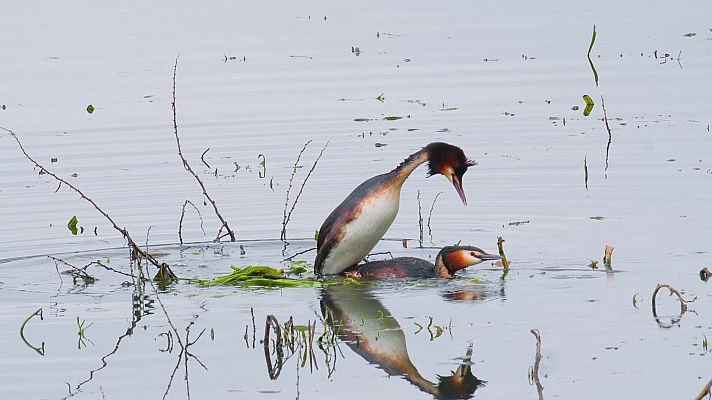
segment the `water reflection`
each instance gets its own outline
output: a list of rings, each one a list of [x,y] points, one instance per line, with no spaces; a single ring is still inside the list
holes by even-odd
[[[390,375],[402,377],[421,390],[432,395],[436,398],[471,398],[478,387],[485,383],[472,374],[471,361],[472,348],[470,347],[460,366],[448,376],[438,376],[438,383],[433,382],[422,376],[409,357],[405,336],[398,322],[383,305],[380,301],[373,296],[368,286],[352,285],[336,285],[324,287],[322,294],[321,304],[324,317],[338,334],[339,339],[346,343],[350,349],[370,363],[376,365]]]

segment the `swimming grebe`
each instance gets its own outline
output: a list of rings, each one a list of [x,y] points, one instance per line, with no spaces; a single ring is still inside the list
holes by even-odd
[[[463,203],[466,205],[466,198],[461,184],[463,175],[474,162],[468,159],[460,148],[446,143],[436,142],[428,145],[419,151],[411,155],[392,171],[370,178],[357,187],[326,219],[321,226],[317,243],[317,255],[315,261],[315,272],[319,275],[329,275],[338,274],[347,269],[356,265],[364,259],[386,232],[398,214],[400,194],[403,183],[419,165],[428,162],[428,176],[439,174],[444,175],[454,186]]]
[[[363,277],[386,278],[399,278],[414,277],[431,278],[435,277],[442,278],[452,278],[455,272],[469,266],[477,264],[487,260],[498,260],[502,258],[498,255],[489,254],[474,246],[446,246],[437,254],[435,264],[423,259],[411,257],[400,257],[387,260],[369,262],[358,266],[357,271],[359,276]]]

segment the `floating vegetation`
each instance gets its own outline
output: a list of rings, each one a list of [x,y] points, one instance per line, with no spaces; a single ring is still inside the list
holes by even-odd
[[[404,118],[400,116],[387,116],[382,119],[389,121],[393,121],[398,120]]]
[[[381,102],[384,102],[385,98],[383,93],[380,94],[380,95],[376,97],[376,101],[377,100]]]
[[[315,279],[310,279],[304,278],[300,279],[287,277],[283,269],[278,269],[268,266],[262,266],[252,265],[241,268],[231,265],[232,272],[228,274],[205,280],[197,279],[194,281],[202,285],[214,285],[218,284],[223,285],[248,286],[265,287],[286,287],[317,286],[322,285],[322,282]]]
[[[92,104],[88,104],[90,105],[87,105],[86,110],[89,114],[93,114],[93,113],[95,109],[95,108]]]
[[[585,110],[584,108],[583,115],[585,116],[589,116],[594,106],[594,103],[592,99],[589,95],[585,94],[584,96],[583,94],[583,100],[585,101],[586,105]]]
[[[77,226],[78,222],[78,220],[76,216],[73,216],[69,221],[67,225],[68,229],[70,230],[72,234],[76,236],[77,235],[79,230]]]
[[[594,24],[592,36],[588,50],[587,55],[588,60],[595,79],[596,86],[598,86],[598,80],[599,80],[597,72],[593,63],[590,56],[592,48],[595,42],[596,36],[596,29]]]

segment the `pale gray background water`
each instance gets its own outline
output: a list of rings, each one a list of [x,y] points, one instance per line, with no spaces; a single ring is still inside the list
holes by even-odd
[[[535,354],[531,328],[539,328],[543,338],[542,381],[546,398],[691,398],[710,377],[710,356],[700,349],[705,335],[710,336],[710,287],[696,277],[701,266],[710,264],[712,172],[709,100],[712,53],[712,6],[708,3],[461,2],[307,3],[114,4],[83,2],[5,4],[0,21],[0,125],[14,130],[34,157],[81,188],[142,242],[149,226],[151,243],[168,245],[166,258],[180,275],[208,277],[228,271],[230,264],[279,264],[283,247],[278,241],[285,192],[294,159],[305,141],[314,140],[304,155],[299,183],[323,144],[330,142],[296,209],[288,229],[291,238],[309,238],[336,204],[365,178],[389,170],[409,154],[435,139],[457,144],[479,163],[463,179],[470,206],[463,207],[448,182],[418,169],[403,189],[401,211],[387,237],[417,238],[417,190],[426,210],[441,190],[432,221],[435,246],[461,241],[495,252],[497,235],[503,235],[514,269],[502,285],[497,268],[472,269],[463,274],[483,282],[384,283],[371,290],[404,328],[412,361],[429,380],[454,370],[468,343],[474,343],[474,374],[489,382],[475,394],[477,398],[536,398],[536,390],[526,379]],[[60,282],[48,253],[80,265],[108,255],[116,268],[127,268],[122,238],[85,202],[34,170],[5,133],[0,138],[0,302],[0,394],[2,398],[62,398],[88,377],[131,324],[131,287],[121,287],[121,276],[95,269],[99,282],[84,288]],[[214,341],[205,335],[193,349],[210,370],[190,363],[190,390],[193,398],[296,398],[296,366],[291,359],[277,381],[269,380],[261,347],[247,349],[242,336],[253,306],[260,338],[266,313],[305,323],[319,312],[320,289],[250,290],[178,284],[162,297],[180,330],[198,314],[194,331],[215,329]],[[93,380],[80,388],[77,398],[162,397],[178,354],[161,353],[167,324],[159,309],[153,307]],[[199,187],[182,169],[175,150],[170,106],[173,62],[178,53],[178,120],[185,154],[200,173],[248,253],[241,257],[238,247],[177,247],[178,217],[185,198],[202,205]],[[300,370],[300,398],[426,396],[400,378],[391,378],[344,347],[335,372]],[[673,329],[660,329],[650,313],[650,295],[657,282],[666,282],[699,298]],[[204,243],[214,236],[218,225],[209,208],[200,206],[207,234],[203,236],[196,213],[189,209],[184,228],[185,240]],[[45,321],[32,320],[26,329],[31,342],[46,342],[46,356],[39,356],[21,342],[17,330],[26,316],[43,306]],[[431,342],[414,324],[432,315],[441,325],[452,319],[453,331]],[[615,245],[613,276],[586,267],[609,243]],[[441,295],[457,287],[477,288],[486,295],[482,301],[451,302]],[[431,258],[436,250],[401,249],[399,242],[383,242],[377,249]],[[77,350],[76,316],[93,323],[86,334],[94,343]],[[596,88],[586,55],[594,23],[599,33],[591,55],[601,78]],[[607,137],[599,95],[604,94],[612,135],[607,172],[605,168]],[[181,370],[168,397],[187,397]],[[72,237],[65,224],[75,214],[86,233]],[[590,117],[582,117],[584,93],[597,103]],[[293,241],[287,253],[312,247],[313,240]],[[258,154],[266,155],[267,178],[258,177]],[[665,296],[663,314],[674,315],[677,305]],[[584,188],[584,157],[589,167],[589,189]],[[206,148],[211,170],[199,161]],[[635,292],[641,301],[637,310],[631,302]],[[385,122],[385,116],[406,117]]]

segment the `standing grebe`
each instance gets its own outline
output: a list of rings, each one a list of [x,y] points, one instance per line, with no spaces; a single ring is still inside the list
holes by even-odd
[[[502,258],[498,255],[489,254],[474,246],[446,246],[437,254],[435,264],[420,258],[408,257],[400,257],[387,260],[369,262],[358,266],[357,272],[361,277],[390,278],[423,277],[421,278],[453,278],[456,271],[489,260],[498,260]]]
[[[474,162],[468,159],[460,148],[446,143],[436,142],[428,145],[419,151],[411,155],[393,170],[369,179],[358,186],[326,219],[321,226],[317,243],[317,255],[315,261],[315,272],[319,275],[334,275],[356,265],[367,256],[386,232],[398,214],[400,194],[403,183],[419,165],[428,162],[428,176],[439,174],[444,175],[454,186],[463,203],[467,204],[461,182],[463,175]]]

